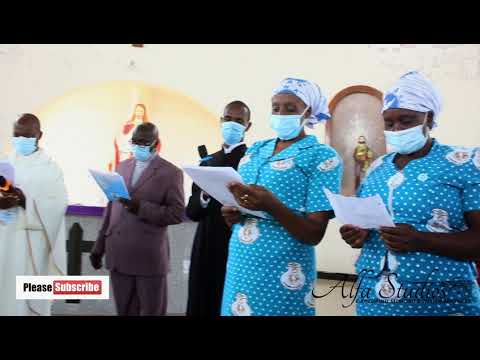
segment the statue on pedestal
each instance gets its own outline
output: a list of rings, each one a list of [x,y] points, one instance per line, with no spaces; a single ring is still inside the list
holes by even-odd
[[[369,147],[366,142],[365,136],[361,135],[363,136],[359,136],[357,144],[354,151],[355,167],[355,187],[357,190],[361,182],[372,162],[373,158],[373,151]]]

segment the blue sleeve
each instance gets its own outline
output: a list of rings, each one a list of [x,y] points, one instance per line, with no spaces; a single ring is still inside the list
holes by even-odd
[[[321,154],[313,164],[314,168],[310,177],[307,195],[306,207],[305,211],[308,213],[323,211],[330,211],[332,208],[323,190],[324,186],[334,193],[339,193],[341,189],[341,182],[343,174],[343,161],[333,148],[328,147],[328,148],[322,150]]]
[[[477,148],[473,153],[472,160],[463,166],[459,170],[459,175],[462,179],[463,188],[462,201],[462,206],[463,212],[473,211],[480,210],[480,148]]]
[[[245,155],[249,155],[258,151],[259,148],[267,142],[270,140],[264,140],[262,141],[258,141],[253,144],[249,147],[247,149],[245,153]]]
[[[258,141],[248,148],[247,149],[244,155],[240,160],[238,164],[238,170],[241,174],[241,169],[243,165],[249,162],[251,157],[255,155],[259,150],[261,146],[267,142],[268,141]]]

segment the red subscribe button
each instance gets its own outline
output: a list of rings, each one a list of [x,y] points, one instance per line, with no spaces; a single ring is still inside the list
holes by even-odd
[[[53,282],[53,295],[102,295],[102,282],[99,280],[57,280]]]

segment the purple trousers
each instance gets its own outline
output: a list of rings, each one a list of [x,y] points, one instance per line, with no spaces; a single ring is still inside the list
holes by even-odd
[[[118,315],[123,316],[161,316],[166,314],[167,306],[167,275],[155,276],[141,276],[124,274],[114,271],[110,271],[110,277],[112,284],[115,303]]]

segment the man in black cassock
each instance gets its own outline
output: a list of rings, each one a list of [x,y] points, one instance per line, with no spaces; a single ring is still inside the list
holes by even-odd
[[[228,246],[231,233],[230,229],[226,224],[221,214],[221,204],[204,192],[197,186],[193,184],[187,208],[187,216],[198,224],[193,244],[190,263],[187,311],[187,316],[210,317],[220,316],[220,312],[222,299],[228,253]],[[250,127],[250,111],[247,105],[240,101],[233,101],[226,106],[220,123],[224,142],[221,150],[203,159],[200,166],[211,166],[230,167],[237,169],[240,160],[248,149],[244,143],[244,134]]]

